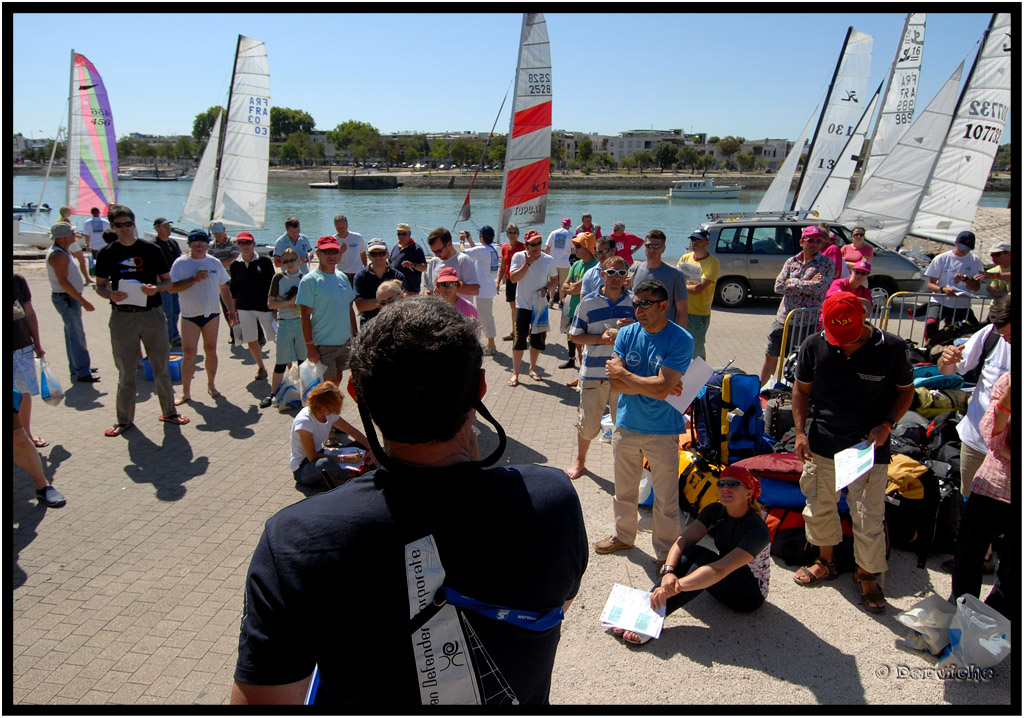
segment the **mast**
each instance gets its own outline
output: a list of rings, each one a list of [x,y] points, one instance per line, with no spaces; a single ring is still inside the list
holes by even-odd
[[[228,122],[226,121],[221,124],[218,148],[214,173],[211,196],[210,215],[209,220],[212,221],[216,213],[216,199],[218,190],[221,168],[221,163],[224,150]],[[232,73],[229,88],[229,93],[227,105],[224,111],[225,115],[230,116],[230,112],[240,49],[243,35],[239,34],[236,43],[236,51],[232,64]]]
[[[71,160],[71,140],[72,116],[74,109],[72,105],[72,99],[74,96],[74,64],[75,52],[72,47],[70,57],[69,81],[68,104],[68,122],[67,126],[68,130],[66,136],[66,160],[69,164]],[[66,171],[65,194],[65,205],[70,206],[70,200],[71,186],[70,177],[67,173],[70,169],[69,165]],[[53,151],[51,154],[50,165],[52,166],[55,154],[56,146],[59,139],[59,130],[58,135],[54,140]]]
[[[807,169],[807,162],[810,161],[824,116],[828,108],[834,86],[851,36],[853,31],[853,26],[849,26],[837,64],[825,98],[825,102],[814,131],[812,140],[807,150],[807,156],[808,160],[805,163],[798,182],[790,209],[791,211],[795,210],[796,205]]]

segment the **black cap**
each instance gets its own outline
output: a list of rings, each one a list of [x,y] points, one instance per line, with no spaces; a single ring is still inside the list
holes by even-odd
[[[960,232],[957,236],[956,241],[957,244],[962,244],[968,246],[972,251],[975,247],[975,243],[976,241],[974,233],[968,230]]]
[[[162,217],[158,217],[160,218],[155,219],[153,223],[154,228],[164,224],[170,224],[170,220]]]

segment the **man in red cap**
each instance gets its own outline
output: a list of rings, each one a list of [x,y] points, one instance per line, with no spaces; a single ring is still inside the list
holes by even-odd
[[[321,236],[317,243],[318,268],[310,271],[300,282],[296,302],[301,312],[301,324],[307,351],[307,358],[314,363],[323,363],[327,368],[323,379],[340,385],[343,372],[347,369],[351,348],[351,340],[357,331],[353,306],[356,294],[344,273],[336,269],[342,252],[337,236]]]
[[[825,300],[822,311],[824,331],[809,337],[800,347],[793,391],[793,414],[796,431],[796,453],[805,463],[800,485],[807,502],[803,512],[808,543],[819,547],[820,555],[813,565],[799,569],[793,578],[798,584],[810,586],[837,576],[833,547],[843,539],[836,505],[841,494],[836,489],[834,454],[867,440],[874,445],[874,463],[871,469],[849,485],[847,501],[850,507],[854,536],[855,580],[865,609],[874,613],[884,613],[886,602],[876,575],[886,571],[884,528],[884,500],[890,456],[889,433],[910,406],[913,396],[913,378],[903,341],[864,322],[864,308],[859,298],[848,292],[839,292]],[[813,423],[807,427],[808,405],[812,406]]]

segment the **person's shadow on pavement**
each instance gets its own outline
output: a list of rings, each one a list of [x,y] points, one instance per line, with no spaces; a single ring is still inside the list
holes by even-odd
[[[181,431],[181,427],[165,423],[163,445],[157,445],[137,428],[135,433],[128,445],[131,462],[124,469],[126,475],[133,481],[140,484],[148,483],[153,484],[158,499],[164,501],[175,501],[184,497],[187,491],[185,483],[194,477],[204,475],[209,467],[209,458],[204,456],[193,458],[193,450]]]

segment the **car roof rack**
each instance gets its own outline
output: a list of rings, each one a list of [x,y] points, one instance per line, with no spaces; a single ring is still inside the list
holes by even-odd
[[[709,221],[726,221],[753,218],[756,219],[768,218],[794,220],[799,219],[798,212],[790,211],[770,211],[758,212],[753,212],[708,213],[706,216]]]

